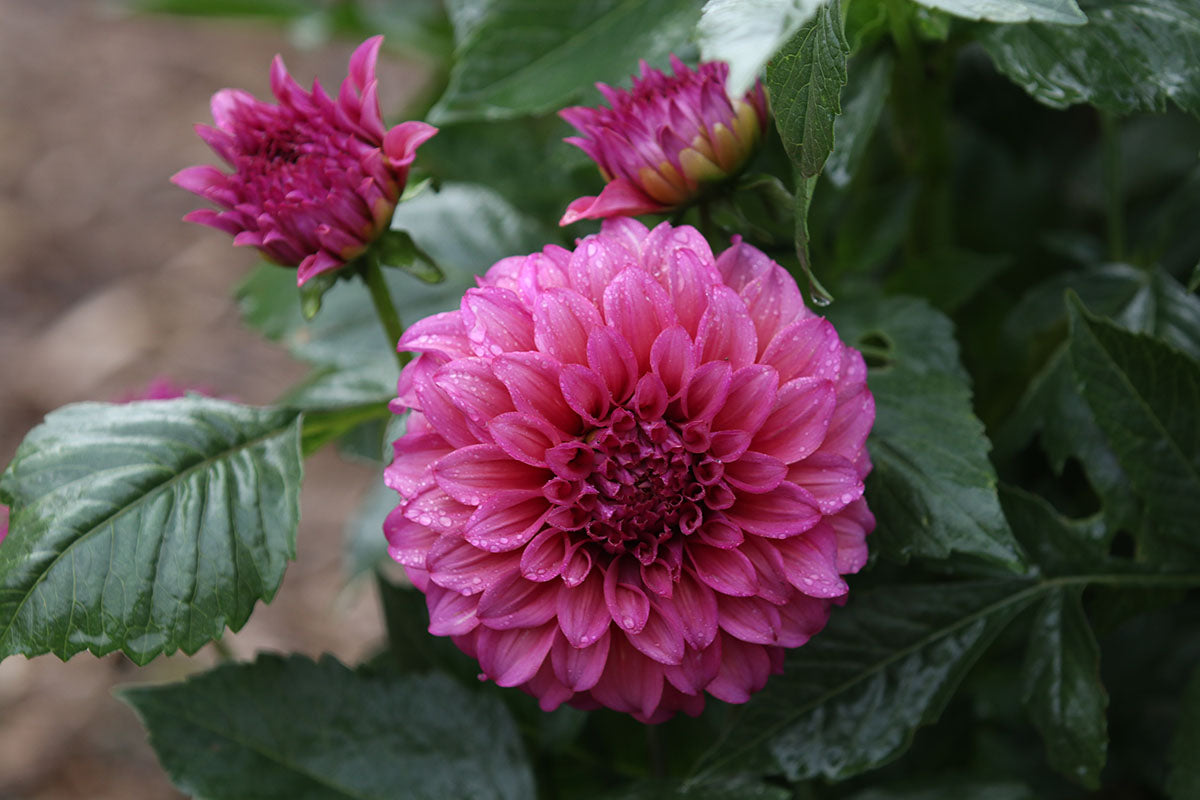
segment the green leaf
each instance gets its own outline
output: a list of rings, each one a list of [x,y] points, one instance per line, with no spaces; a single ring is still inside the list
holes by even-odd
[[[886,282],[887,291],[919,295],[927,299],[937,308],[951,314],[976,295],[994,278],[1013,264],[1012,255],[980,253],[954,247],[948,247],[906,259]]]
[[[847,81],[841,100],[842,112],[834,121],[833,148],[826,164],[825,173],[834,185],[840,188],[847,187],[858,169],[880,119],[889,93],[892,71],[892,58],[887,50],[878,51],[851,59],[848,64]]]
[[[393,218],[393,228],[409,231],[417,246],[439,264],[447,279],[435,286],[415,281],[409,276],[389,269],[384,275],[403,323],[407,326],[428,315],[458,307],[465,290],[475,285],[475,277],[505,256],[538,250],[549,240],[549,234],[491,190],[466,184],[446,184],[440,192],[427,192],[399,206]],[[393,357],[380,324],[371,311],[371,299],[365,285],[357,279],[339,281],[325,296],[322,311],[312,322],[305,322],[295,299],[294,272],[264,264],[247,276],[236,292],[245,321],[271,340],[282,342],[298,358],[320,365],[337,365],[361,376],[366,363],[379,364]]]
[[[987,456],[990,446],[982,425],[972,412],[970,380],[961,366],[950,320],[921,300],[895,297],[839,302],[829,309],[829,316],[845,342],[862,350],[871,366],[868,382],[876,403],[876,423],[867,444],[875,468],[867,482],[868,499],[880,523],[872,537],[872,548],[896,558],[944,558],[953,553],[967,554],[1020,571],[1023,564],[1022,553],[1004,517],[997,494],[997,475]]]
[[[1000,496],[1005,514],[1014,532],[1030,558],[1042,574],[1053,576],[1067,575],[1083,570],[1101,569],[1109,565],[1107,540],[1099,537],[1091,527],[1075,524],[1064,518],[1043,498],[1015,486],[1001,486]]]
[[[512,718],[499,701],[465,689],[444,676],[370,676],[354,673],[329,656],[315,663],[303,657],[264,655],[252,664],[226,665],[181,683],[124,690],[120,696],[136,710],[149,731],[150,742],[173,782],[183,793],[212,800],[391,800],[401,796],[409,800],[459,798],[527,800],[535,795],[533,779]]]
[[[1194,56],[1200,49],[1200,6],[1190,0],[1095,0],[1083,4],[1089,19],[1088,25],[1073,27],[1035,23],[994,27],[982,32],[981,40],[999,70],[1041,102],[1059,109],[1078,103],[1089,103],[1110,112],[1126,114],[1139,110],[1164,111],[1168,100],[1194,114],[1200,114],[1200,60]]]
[[[1099,648],[1081,603],[1083,586],[1050,590],[1036,613],[1022,674],[1023,700],[1044,739],[1050,765],[1090,789],[1099,788],[1101,771],[1106,761],[1108,739],[1106,717],[1108,698],[1099,676]]]
[[[596,81],[615,83],[627,80],[641,59],[658,64],[685,45],[698,17],[698,7],[689,0],[598,0],[584,4],[545,0],[457,0],[450,9],[458,47],[446,91],[427,116],[436,125],[465,120],[492,120],[553,111],[569,104]]]
[[[1200,363],[1156,339],[1126,331],[1087,312],[1076,295],[1069,296],[1071,362],[1083,394],[1136,493],[1143,499],[1152,524],[1142,533],[1141,554],[1150,561],[1200,563],[1200,543],[1195,534],[1195,523],[1200,517],[1200,415]]]
[[[13,507],[10,533],[0,551],[0,655],[53,653],[65,659],[85,649],[99,656],[120,649],[138,664],[179,649],[191,654],[228,628],[240,629],[258,600],[269,601],[279,586],[288,560],[294,557],[301,473],[299,416],[295,410],[252,408],[193,395],[184,399],[115,405],[86,403],[59,408],[28,434],[0,481],[0,496]]]
[[[297,19],[321,10],[323,4],[317,0],[128,0],[129,5],[138,11],[201,16],[242,16],[284,20]]]
[[[701,760],[700,777],[728,770],[779,772],[793,781],[822,777],[834,780],[846,778],[891,760],[907,747],[918,727],[935,721],[965,674],[1005,625],[1034,598],[1038,589],[1020,581],[989,581],[951,584],[892,586],[861,594],[852,592],[847,606],[834,610],[827,627],[804,646],[788,652],[783,671],[744,707],[726,736]]]
[[[1189,293],[1193,293],[1200,289],[1200,262],[1197,262],[1188,281],[1187,290]]]
[[[940,10],[966,19],[1008,23],[1041,22],[1069,25],[1082,25],[1088,22],[1088,18],[1080,9],[1074,0],[914,0],[918,3],[929,8]]]
[[[386,403],[373,404],[325,409],[306,413],[303,426],[301,443],[304,456],[310,456],[330,442],[346,435],[366,424],[386,422],[392,415]],[[377,452],[379,448],[374,448],[373,452]]]
[[[417,246],[407,231],[392,229],[384,233],[373,245],[374,254],[379,260],[382,266],[400,269],[427,284],[436,284],[445,281],[445,276],[434,261]]]
[[[824,0],[706,0],[696,30],[696,37],[703,60],[726,61],[730,66],[728,88],[732,96],[739,96],[751,87],[766,63],[800,28],[811,20]]]
[[[1167,790],[1171,800],[1190,800],[1200,796],[1200,763],[1195,756],[1200,750],[1200,669],[1196,669],[1188,683],[1181,702],[1179,719],[1170,753],[1171,770],[1168,777]]]
[[[840,101],[841,88],[847,79],[846,58],[848,51],[838,4],[827,0],[818,7],[816,12],[781,49],[779,55],[768,65],[766,82],[777,126],[787,153],[802,176],[808,178],[819,174],[833,146],[834,120],[841,110]]]

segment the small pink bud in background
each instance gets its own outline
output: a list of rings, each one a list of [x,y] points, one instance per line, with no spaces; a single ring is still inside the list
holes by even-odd
[[[596,84],[611,107],[571,107],[558,113],[584,135],[564,140],[581,148],[596,162],[608,183],[598,197],[581,197],[570,204],[559,225],[566,225],[585,218],[595,219],[666,211],[688,205],[700,195],[705,184],[721,181],[737,173],[753,152],[767,124],[767,102],[760,83],[740,99],[730,99],[725,88],[729,66],[723,62],[704,62],[694,71],[672,55],[673,75],[669,76],[641,62],[642,77],[634,77],[631,91]]]
[[[315,80],[311,92],[305,91],[288,73],[279,55],[271,67],[271,87],[279,105],[262,102],[243,90],[225,89],[214,95],[211,105],[215,126],[197,125],[197,132],[234,170],[229,175],[212,166],[190,166],[171,178],[174,183],[221,207],[222,211],[203,209],[191,212],[184,219],[233,234],[235,246],[256,246],[266,258],[282,265],[298,267],[298,284],[339,267],[361,254],[387,228],[406,183],[418,147],[438,131],[424,122],[408,121],[385,131],[378,100],[375,65],[383,37],[375,36],[358,47],[350,59],[349,74],[335,100]]]

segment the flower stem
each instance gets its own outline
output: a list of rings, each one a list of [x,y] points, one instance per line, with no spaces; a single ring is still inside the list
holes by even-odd
[[[399,366],[403,368],[409,360],[409,353],[396,351],[396,346],[404,331],[377,258],[369,256],[364,261],[363,277],[371,296],[376,313],[382,325],[390,347],[394,352]]]

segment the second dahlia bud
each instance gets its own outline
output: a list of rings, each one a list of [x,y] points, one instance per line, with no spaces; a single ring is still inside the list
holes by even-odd
[[[585,151],[596,163],[608,183],[598,197],[580,197],[570,204],[559,225],[566,225],[585,218],[596,219],[667,211],[687,205],[699,196],[707,184],[723,180],[737,173],[753,152],[767,124],[767,102],[761,83],[740,99],[730,99],[725,87],[729,66],[723,62],[704,62],[694,71],[672,55],[673,76],[641,64],[641,77],[634,77],[631,91],[596,84],[611,107],[570,107],[559,112],[561,117],[580,131],[582,136],[565,139]]]

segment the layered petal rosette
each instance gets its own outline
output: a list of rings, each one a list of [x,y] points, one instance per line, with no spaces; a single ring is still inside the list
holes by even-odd
[[[648,722],[702,710],[705,692],[729,702],[744,702],[782,666],[783,650],[803,644],[823,627],[831,610],[848,592],[842,576],[862,568],[874,520],[863,499],[863,479],[871,467],[864,443],[875,417],[861,353],[842,344],[831,323],[807,310],[793,279],[763,253],[738,241],[716,259],[702,236],[691,227],[646,227],[623,217],[605,222],[600,233],[581,240],[573,252],[553,246],[533,255],[502,260],[464,297],[459,310],[429,317],[408,330],[399,345],[420,355],[402,373],[394,411],[412,410],[385,479],[403,498],[385,523],[391,553],[427,598],[431,634],[450,636],[498,685],[523,687],[548,710],[566,701],[580,707],[607,706]]]
[[[418,147],[438,130],[422,122],[410,121],[385,130],[378,99],[375,65],[383,37],[376,36],[359,45],[350,59],[349,74],[335,100],[315,81],[311,92],[305,90],[289,75],[279,55],[273,61],[269,80],[278,105],[262,102],[243,90],[223,89],[211,99],[214,126],[198,125],[195,130],[233,170],[229,175],[212,166],[191,166],[172,176],[172,182],[219,206],[223,210],[200,209],[183,218],[233,234],[235,245],[257,247],[265,257],[281,265],[298,267],[298,283],[338,268],[365,251],[388,226],[405,184]]]
[[[598,197],[580,197],[569,205],[560,223],[566,225],[585,218],[605,218],[667,211],[690,204],[710,184],[737,174],[754,150],[768,122],[766,96],[759,83],[741,99],[730,99],[725,88],[729,66],[723,62],[705,62],[694,71],[672,55],[673,75],[669,76],[641,62],[641,77],[634,76],[631,91],[596,84],[610,107],[571,107],[558,112],[562,118],[579,130],[582,136],[565,139],[587,153],[597,164],[607,184]]]

